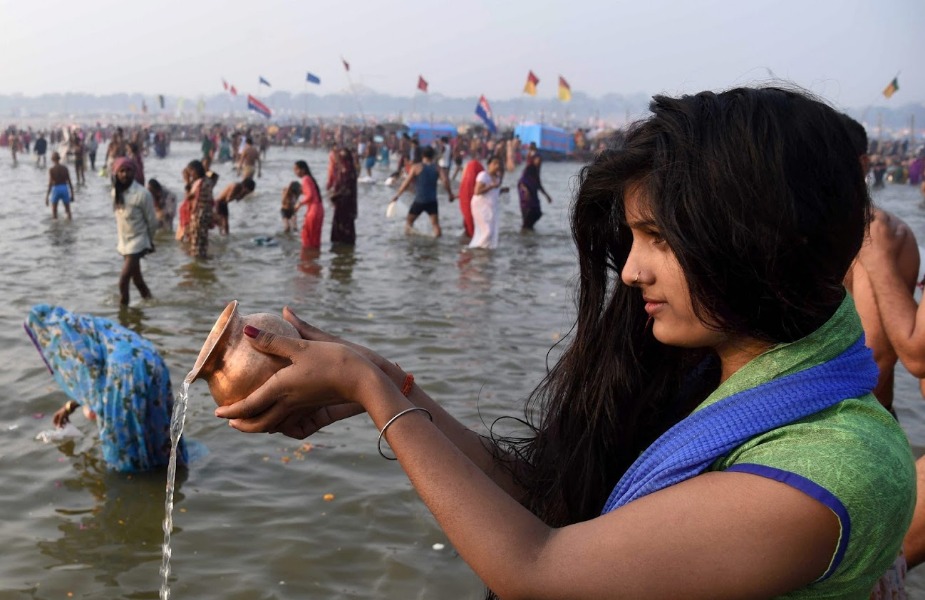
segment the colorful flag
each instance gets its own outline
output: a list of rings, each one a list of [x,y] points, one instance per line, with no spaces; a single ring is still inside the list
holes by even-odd
[[[159,95],[158,97],[159,103],[161,109],[164,109],[165,105],[165,98],[163,95]]]
[[[350,66],[348,62],[342,57],[342,62],[345,69],[348,73],[350,70]]]
[[[418,83],[417,85],[417,89],[425,93],[427,93],[428,89],[428,83],[423,77],[419,75]]]
[[[248,95],[247,100],[247,108],[256,112],[269,119],[272,114],[271,110],[264,104],[252,95]]]
[[[223,87],[225,91],[229,91],[229,85],[226,80],[222,79],[222,81]]]
[[[497,128],[493,120],[492,112],[489,104],[486,98],[482,95],[479,100],[474,113],[481,118],[491,133],[496,133]]]
[[[571,100],[571,92],[570,87],[567,81],[561,76],[559,76],[558,99],[563,102],[567,102]]]
[[[269,81],[264,78],[261,76],[259,76],[259,84],[257,85],[265,85],[268,87],[272,87]]]
[[[237,96],[237,91],[234,85],[231,85],[229,90],[231,95],[233,96]]]
[[[307,83],[319,84],[322,82],[321,81],[319,77],[315,75],[310,72],[308,72],[306,78]]]
[[[534,96],[536,95],[536,87],[539,82],[539,80],[535,74],[530,69],[528,76],[523,92],[529,95]]]
[[[205,106],[205,102],[203,98],[200,98],[197,103],[197,112],[201,114],[202,113],[204,112]]]
[[[882,92],[885,97],[889,99],[895,92],[899,90],[898,77],[894,77],[887,87]]]
[[[177,103],[177,111],[178,113],[182,113],[185,102],[185,98],[181,97],[179,97]]]

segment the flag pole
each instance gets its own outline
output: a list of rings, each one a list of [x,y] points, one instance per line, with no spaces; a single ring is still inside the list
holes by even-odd
[[[365,124],[365,116],[357,93],[351,78],[349,68],[345,60],[341,57],[345,67],[345,72],[351,92],[354,96],[362,122]]]

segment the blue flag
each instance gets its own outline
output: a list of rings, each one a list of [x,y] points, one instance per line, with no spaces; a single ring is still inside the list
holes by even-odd
[[[496,133],[497,129],[493,119],[491,108],[487,100],[483,94],[480,98],[474,113],[481,118],[491,133]]]
[[[266,85],[267,87],[271,87],[271,85],[268,80],[267,80],[261,76],[259,78],[259,84]]]
[[[308,72],[306,77],[306,81],[310,83],[319,84],[321,83],[320,78],[310,72]]]

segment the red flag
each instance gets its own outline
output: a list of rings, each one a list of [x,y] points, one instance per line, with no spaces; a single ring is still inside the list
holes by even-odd
[[[231,85],[230,90],[230,92],[232,96],[236,96],[237,95],[237,91],[234,85]]]
[[[348,71],[349,73],[350,67],[350,66],[348,62],[342,57],[342,62],[345,69],[345,71]]]
[[[222,79],[222,83],[225,91],[227,91],[229,90],[229,86],[226,80]]]
[[[419,76],[417,87],[421,92],[427,93],[428,89],[428,82],[421,76]]]

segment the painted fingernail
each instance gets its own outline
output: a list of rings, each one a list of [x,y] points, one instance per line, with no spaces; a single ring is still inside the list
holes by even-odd
[[[255,338],[259,335],[260,331],[259,329],[251,325],[245,325],[243,332],[245,335],[251,338]]]

